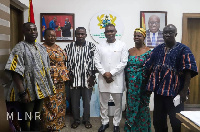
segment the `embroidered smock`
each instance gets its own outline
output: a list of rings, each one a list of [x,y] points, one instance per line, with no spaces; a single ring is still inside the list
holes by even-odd
[[[184,85],[184,70],[189,70],[191,73],[191,77],[195,77],[198,73],[196,63],[194,56],[191,51],[190,48],[185,45],[181,43],[177,42],[176,45],[166,52],[166,44],[164,43],[154,48],[149,59],[147,61],[145,65],[145,66],[150,72],[151,73],[146,88],[148,91],[153,91],[158,94],[160,95],[169,96],[175,96],[183,89]]]
[[[56,92],[51,78],[50,73],[49,57],[44,46],[40,45],[39,43],[35,43],[35,45],[29,43],[25,41],[21,41],[15,46],[10,54],[9,58],[5,67],[5,69],[8,73],[12,73],[8,71],[16,72],[23,77],[23,86],[28,94],[29,97],[31,101],[35,100],[36,99],[41,99],[51,95],[55,93]],[[15,86],[13,82],[10,87],[5,89],[5,94],[7,102],[8,101],[19,101],[18,90]]]
[[[65,51],[67,55],[67,66],[69,70],[70,71],[71,71],[74,77],[73,80],[73,87],[69,87],[72,89],[79,87],[84,87],[89,88],[88,85],[88,81],[87,83],[88,78],[92,75],[92,71],[96,70],[94,60],[94,53],[96,48],[95,44],[92,43],[88,41],[87,41],[81,46],[77,45],[76,42],[73,42],[67,45],[65,49]]]

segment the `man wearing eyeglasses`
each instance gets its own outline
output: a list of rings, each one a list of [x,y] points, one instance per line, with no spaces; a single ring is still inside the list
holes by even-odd
[[[162,31],[159,30],[160,26],[160,18],[158,16],[154,15],[153,15],[149,17],[148,25],[149,29],[147,30],[146,31],[146,38],[145,42],[147,46],[152,46],[154,47],[160,44],[164,43],[164,41],[162,35]]]
[[[147,69],[148,84],[147,82],[146,89],[149,91],[154,92],[154,103],[153,120],[153,124],[156,132],[168,132],[167,119],[168,114],[173,132],[181,132],[181,122],[176,117],[176,113],[179,113],[184,110],[184,103],[187,99],[189,92],[189,86],[191,78],[199,74],[198,73],[196,62],[194,56],[191,51],[189,47],[181,43],[176,41],[175,37],[177,36],[177,28],[172,24],[168,24],[170,25],[165,26],[163,30],[163,38],[165,43],[159,45],[152,50],[150,58],[145,64],[145,68]],[[178,102],[176,103],[173,102]]]

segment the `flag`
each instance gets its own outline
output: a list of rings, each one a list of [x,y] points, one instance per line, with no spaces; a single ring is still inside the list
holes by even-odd
[[[29,0],[29,13],[28,22],[34,23],[35,25],[34,14],[33,9],[32,0]]]
[[[145,15],[146,14],[142,13],[142,28],[146,30],[145,21]]]
[[[44,32],[47,27],[46,24],[44,16],[42,16],[42,35],[44,38]]]

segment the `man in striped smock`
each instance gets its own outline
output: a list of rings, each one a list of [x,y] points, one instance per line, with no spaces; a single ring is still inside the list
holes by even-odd
[[[13,49],[6,64],[5,69],[12,79],[13,82],[10,87],[5,89],[6,97],[6,101],[20,101],[20,106],[22,113],[21,112],[22,117],[22,121],[20,122],[21,130],[24,131],[39,131],[40,125],[40,118],[38,117],[41,111],[43,104],[43,100],[44,98],[53,94],[56,92],[50,75],[50,67],[48,54],[46,51],[45,47],[35,42],[38,35],[37,28],[35,24],[29,22],[23,24],[23,31],[25,38],[25,40],[18,43]],[[26,116],[33,117],[30,119]]]
[[[176,117],[176,113],[180,113],[180,111],[183,111],[184,106],[184,102],[185,102],[188,94],[190,79],[198,74],[197,69],[196,62],[194,56],[191,51],[190,48],[183,44],[178,42],[176,42],[175,38],[177,34],[177,30],[175,26],[170,24],[164,28],[163,32],[163,36],[165,43],[159,45],[152,50],[150,58],[145,65],[146,69],[149,70],[150,76],[146,88],[149,92],[150,91],[154,92],[154,102],[153,121],[155,132],[168,132],[167,121],[167,113],[169,116],[171,125],[174,132],[180,132],[181,128],[181,123]],[[177,106],[174,105],[173,100],[177,95],[180,95],[180,104]]]
[[[91,96],[94,84],[95,84],[95,68],[93,58],[94,57],[95,45],[92,43],[85,40],[86,36],[87,38],[86,29],[83,27],[78,27],[75,32],[76,41],[71,43],[67,45],[65,49],[67,56],[67,67],[69,68],[70,88],[70,93],[72,109],[73,117],[74,121],[71,126],[71,128],[77,128],[80,124],[80,98],[82,95],[84,111],[83,114],[83,121],[82,121],[86,128],[91,128],[92,126],[90,122],[90,104]]]

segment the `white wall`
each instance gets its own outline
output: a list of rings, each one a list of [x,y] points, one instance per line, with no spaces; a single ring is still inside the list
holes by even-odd
[[[79,26],[87,28],[88,35],[87,40],[91,41],[95,43],[89,34],[89,28],[88,30],[90,20],[94,14],[102,10],[109,10],[115,12],[120,15],[123,20],[125,29],[124,34],[121,39],[121,40],[125,42],[129,48],[134,46],[133,37],[133,32],[135,28],[140,27],[140,11],[167,11],[167,24],[174,24],[178,30],[178,34],[176,38],[177,41],[181,41],[182,31],[182,13],[200,13],[199,4],[200,6],[200,0],[100,0],[102,1],[96,0],[33,0],[34,13],[35,17],[35,21],[38,29],[40,29],[40,17],[40,13],[75,13],[75,27],[79,27]],[[64,48],[66,43],[57,42],[57,44]],[[28,14],[26,10],[25,15],[25,21],[29,20],[28,19]],[[40,42],[40,38],[38,37],[36,42]],[[29,0],[20,0],[23,3]],[[151,110],[152,108],[152,100],[151,102]],[[39,35],[40,37],[40,30],[39,31]]]
[[[135,28],[140,27],[140,11],[167,11],[168,17],[167,24],[171,23],[177,26],[178,32],[177,41],[181,41],[182,31],[182,13],[199,13],[200,11],[199,4],[200,6],[200,1],[198,0],[142,0],[100,0],[102,1],[94,0],[33,0],[33,4],[36,24],[39,28],[40,24],[40,13],[75,13],[75,27],[82,26],[88,29],[90,20],[93,15],[102,10],[110,10],[120,15],[123,20],[125,29],[121,40],[125,42],[130,47],[134,47],[133,36],[133,32]],[[94,42],[92,38],[88,34],[87,40]],[[36,40],[40,43],[40,37]],[[57,43],[63,47],[63,43]],[[41,35],[39,31],[39,36]],[[26,1],[22,0],[20,1]]]

